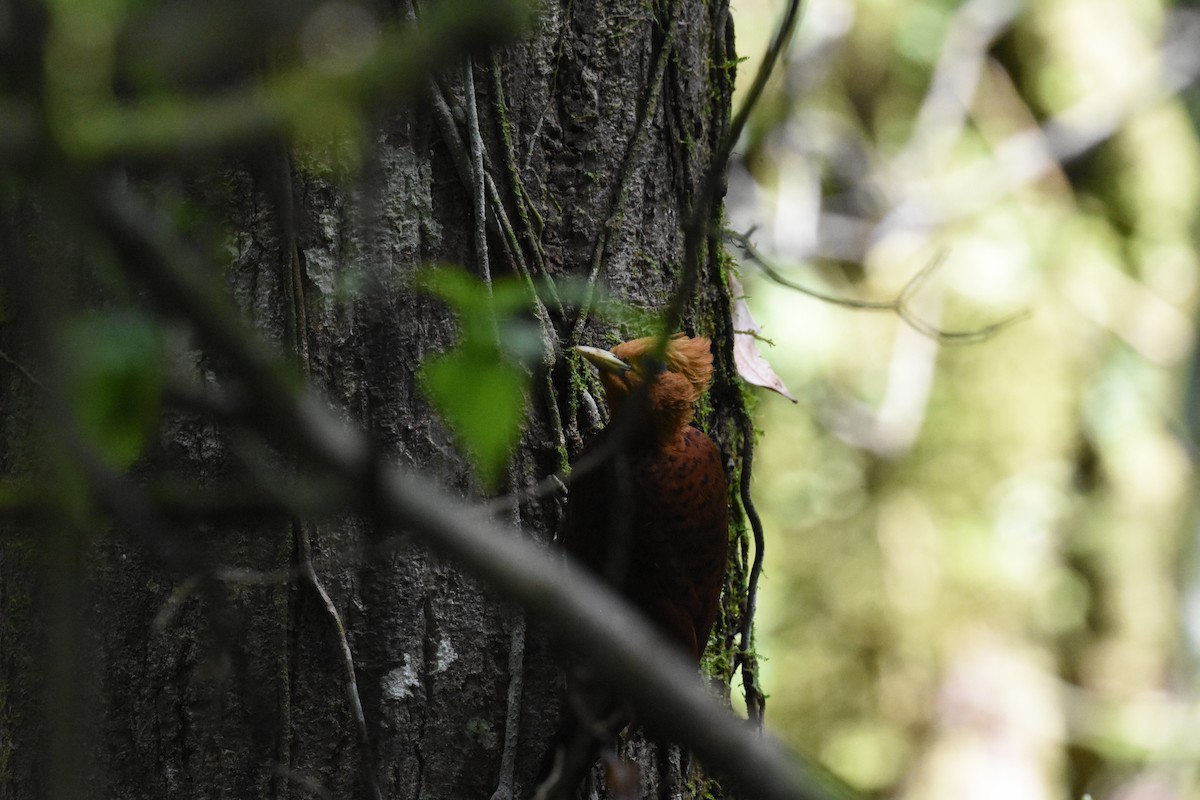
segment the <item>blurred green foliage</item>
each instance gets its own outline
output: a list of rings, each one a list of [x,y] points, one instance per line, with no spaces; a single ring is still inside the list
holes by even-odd
[[[163,390],[163,347],[160,328],[150,320],[129,311],[113,313],[100,313],[73,319],[63,334],[62,348],[65,389],[71,408],[83,434],[110,467],[120,470],[130,466],[143,452],[158,426]]]
[[[1184,392],[1192,368],[1200,276],[1194,231],[1200,203],[1200,145],[1183,100],[1164,93],[1162,77],[1181,67],[1161,54],[1197,51],[1195,20],[1159,2],[1060,0],[1021,4],[990,0],[811,0],[792,54],[744,145],[745,184],[734,179],[730,217],[760,226],[758,245],[794,265],[787,278],[850,297],[888,300],[937,251],[950,258],[913,301],[913,313],[946,331],[971,330],[1025,308],[1032,318],[979,344],[949,347],[922,337],[893,317],[824,305],[769,283],[749,262],[741,268],[751,304],[776,348],[765,353],[802,403],[800,411],[774,398],[760,404],[761,445],[754,483],[769,535],[760,627],[770,727],[862,789],[895,797],[1127,797],[1154,787],[1156,797],[1200,797],[1200,755],[1194,746],[1195,659],[1200,633],[1193,501],[1196,477],[1185,419],[1197,412]],[[737,5],[740,53],[755,61],[773,3]]]
[[[137,161],[157,160],[289,138],[301,164],[313,171],[343,173],[357,167],[363,142],[362,116],[391,101],[421,92],[429,72],[478,47],[513,39],[529,25],[529,9],[521,2],[459,2],[422,8],[421,26],[384,24],[368,4],[351,1],[244,4],[223,0],[150,4],[137,0],[55,0],[46,4],[44,49],[39,74],[25,74],[41,83],[5,98],[0,116],[0,160],[51,149],[82,165],[100,165],[125,158]],[[0,45],[10,50],[14,64],[32,43],[10,41],[0,29]],[[41,103],[24,102],[36,93]]]
[[[492,489],[500,485],[512,449],[518,441],[524,419],[527,366],[541,359],[543,345],[539,330],[532,318],[533,300],[525,283],[513,277],[488,284],[458,269],[444,267],[426,270],[420,276],[420,286],[442,298],[457,314],[461,334],[455,348],[424,360],[420,373],[426,392],[473,458],[482,479]]]

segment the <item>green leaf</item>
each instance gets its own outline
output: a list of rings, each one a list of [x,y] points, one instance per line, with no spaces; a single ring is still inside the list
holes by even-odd
[[[492,489],[500,484],[510,454],[519,439],[524,417],[524,398],[528,377],[521,364],[535,363],[542,356],[543,344],[536,322],[532,318],[532,296],[521,282],[510,279],[496,281],[490,286],[462,270],[445,267],[426,269],[418,278],[419,287],[442,298],[457,314],[460,326],[460,341],[451,351],[427,359],[420,373],[428,396],[474,460],[482,481]]]
[[[83,318],[73,323],[65,332],[62,341],[66,388],[70,405],[84,434],[113,467],[123,469],[133,463],[142,453],[159,420],[162,389],[162,345],[156,328],[147,320],[131,313],[114,313]]]
[[[462,347],[443,355],[428,359],[421,371],[427,392],[447,422],[474,457],[481,477],[488,486],[496,487],[502,479],[509,455],[519,438],[524,414],[524,395],[526,376],[523,370],[499,358],[492,349]]]

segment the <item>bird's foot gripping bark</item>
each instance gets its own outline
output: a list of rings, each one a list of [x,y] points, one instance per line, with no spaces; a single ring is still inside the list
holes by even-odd
[[[597,756],[595,742],[581,741],[576,737],[576,741],[554,751],[550,772],[536,790],[533,796],[534,800],[574,800],[588,773],[595,764]],[[635,762],[622,759],[612,745],[600,747],[599,759],[603,766],[608,795],[613,800],[639,800],[641,785],[641,770]]]
[[[636,762],[623,759],[612,749],[605,749],[601,755],[601,759],[604,767],[607,787],[612,800],[638,800],[641,796],[641,770]]]
[[[618,735],[629,723],[630,715],[624,707],[610,698],[604,703],[585,702],[578,692],[568,691],[568,710],[559,731],[554,738],[542,769],[542,777],[533,795],[533,800],[573,800],[598,759],[603,760],[610,791],[615,800],[627,797],[636,797],[640,777],[637,773],[637,767],[620,761],[615,750]],[[632,796],[621,792],[617,788],[629,785],[630,768],[634,771]],[[596,709],[606,707],[606,711],[597,713]]]

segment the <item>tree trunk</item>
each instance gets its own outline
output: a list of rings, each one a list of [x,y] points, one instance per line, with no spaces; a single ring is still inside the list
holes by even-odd
[[[367,797],[402,798],[489,798],[503,777],[506,742],[514,756],[514,796],[528,796],[559,711],[562,657],[545,634],[459,567],[430,555],[420,542],[359,515],[320,512],[292,519],[266,508],[175,509],[170,532],[103,522],[87,499],[50,523],[7,518],[0,544],[0,797]],[[262,337],[287,354],[341,416],[367,429],[380,450],[472,498],[485,494],[461,446],[427,398],[417,373],[424,361],[456,343],[458,322],[444,304],[413,287],[415,273],[432,262],[460,264],[479,277],[592,278],[632,307],[657,312],[669,302],[683,268],[684,227],[698,199],[714,227],[721,223],[720,198],[704,197],[703,185],[728,119],[734,55],[727,4],[617,1],[543,4],[524,43],[444,73],[415,102],[379,111],[367,128],[359,164],[340,173],[311,147],[270,149],[150,174],[129,172],[129,182],[206,221],[197,235],[220,254],[225,288]],[[0,327],[0,468],[15,481],[78,481],[55,455],[46,467],[43,406],[57,388],[43,373],[39,324],[14,304],[23,291],[50,293],[57,279],[90,308],[145,303],[113,280],[76,231],[51,232],[53,193],[9,200],[3,247],[12,272],[44,273],[45,279],[10,275]],[[212,414],[170,403],[149,452],[131,469],[139,484],[181,486],[184,496],[235,498],[273,483],[320,506],[322,484],[285,448],[263,451]],[[527,423],[502,492],[529,486],[563,467],[600,423],[585,395],[592,378],[560,354],[535,371],[527,399]],[[745,408],[732,367],[730,302],[716,233],[709,235],[683,327],[713,338],[717,381],[698,419],[736,468]],[[634,738],[624,750],[641,764],[647,796],[686,797],[703,777],[675,749]],[[167,330],[172,371],[193,382],[227,385],[226,359],[179,326]],[[652,331],[552,308],[541,321],[543,339],[602,344]],[[736,551],[711,669],[728,684],[743,600],[745,544]],[[475,117],[493,194],[483,260],[471,166]],[[523,534],[547,543],[560,515],[553,497],[521,507]],[[49,324],[74,325],[74,303]]]

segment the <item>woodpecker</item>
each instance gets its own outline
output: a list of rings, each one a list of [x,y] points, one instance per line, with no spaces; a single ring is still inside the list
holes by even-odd
[[[612,420],[619,419],[630,399],[648,379],[650,383],[644,409],[628,408],[638,416],[625,440],[625,459],[612,457],[595,469],[571,481],[563,540],[565,550],[616,588],[699,665],[717,614],[725,575],[728,543],[728,508],[727,481],[719,448],[705,433],[690,425],[696,404],[711,383],[712,357],[708,338],[670,337],[661,360],[653,357],[654,336],[625,342],[608,351],[585,346],[575,349],[598,369]],[[611,423],[582,451],[577,464],[608,443],[615,427]],[[612,514],[627,508],[628,531],[621,531]],[[617,497],[625,483],[628,498]],[[625,552],[614,558],[614,546]]]
[[[565,551],[619,592],[698,666],[719,610],[728,552],[728,485],[719,448],[705,433],[692,426],[694,407],[712,382],[712,357],[709,339],[678,334],[669,338],[661,357],[654,353],[656,337],[633,339],[608,350],[582,346],[574,350],[597,368],[610,413],[610,424],[588,443],[574,463],[583,468],[571,477],[562,540]],[[537,798],[558,798],[575,789],[596,760],[596,751],[614,737],[628,717],[618,703],[568,677],[568,717],[558,737],[557,782],[544,783]]]

